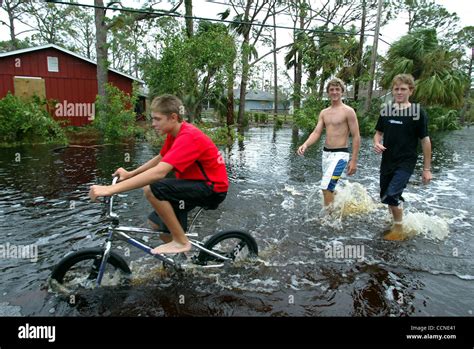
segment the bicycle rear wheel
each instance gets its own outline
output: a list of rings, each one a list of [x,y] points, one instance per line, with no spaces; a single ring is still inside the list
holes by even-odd
[[[104,251],[102,248],[89,248],[72,253],[63,258],[55,267],[52,272],[51,279],[60,284],[68,290],[72,291],[81,288],[94,288],[99,270]],[[111,251],[108,260],[102,284],[112,284],[114,285],[122,283],[131,272],[127,264],[123,258],[115,252]]]
[[[223,231],[212,236],[203,246],[205,248],[230,259],[234,263],[251,258],[255,258],[258,254],[258,247],[256,241],[249,233],[241,231]],[[220,258],[216,257],[204,251],[201,251],[197,257],[197,263],[203,265],[217,264],[225,262]]]

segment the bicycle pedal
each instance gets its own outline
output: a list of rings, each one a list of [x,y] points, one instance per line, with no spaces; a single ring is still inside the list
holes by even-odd
[[[177,254],[172,257],[173,261],[177,262],[181,262],[186,261],[188,260],[188,256],[184,253],[179,253]]]

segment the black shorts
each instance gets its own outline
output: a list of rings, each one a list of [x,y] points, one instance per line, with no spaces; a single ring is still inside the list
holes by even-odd
[[[398,206],[400,203],[400,201],[404,201],[402,194],[412,174],[403,169],[396,169],[395,171],[389,174],[380,175],[380,196],[383,204],[387,204],[393,206]]]
[[[187,228],[187,213],[194,208],[198,206],[207,209],[216,209],[221,202],[225,199],[227,193],[215,193],[212,189],[205,181],[196,181],[170,178],[166,178],[150,185],[151,191],[158,200],[165,201],[169,201],[173,207],[174,211],[185,232]],[[159,226],[160,230],[167,232],[169,231],[154,210],[148,217],[151,221]]]

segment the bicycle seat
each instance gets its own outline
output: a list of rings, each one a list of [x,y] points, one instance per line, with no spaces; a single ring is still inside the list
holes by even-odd
[[[211,203],[206,205],[200,206],[201,207],[205,210],[213,210],[217,209],[221,202],[224,201],[225,197],[226,197],[227,193],[214,193],[212,197],[213,197],[213,199],[208,201],[211,201]]]
[[[219,204],[219,203],[210,205],[202,206],[201,207],[205,210],[214,210],[218,208]]]

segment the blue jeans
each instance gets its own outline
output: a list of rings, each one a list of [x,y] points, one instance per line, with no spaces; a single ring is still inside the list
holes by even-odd
[[[403,190],[405,189],[410,177],[411,177],[411,173],[403,169],[396,169],[395,171],[387,175],[380,175],[380,196],[383,204],[387,204],[391,206],[398,206],[400,203],[400,201],[404,201],[402,197]]]

